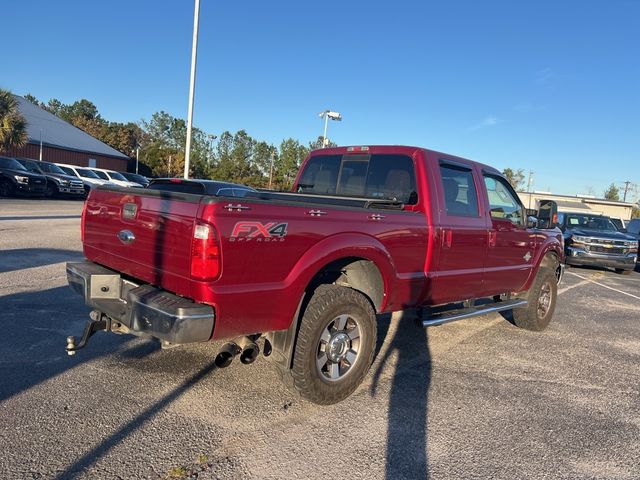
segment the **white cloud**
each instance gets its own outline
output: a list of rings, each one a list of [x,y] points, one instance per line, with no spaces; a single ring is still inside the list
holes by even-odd
[[[482,121],[468,128],[469,131],[477,130],[483,128],[492,127],[496,125],[502,121],[496,117],[492,115],[488,115],[490,116],[485,117]]]

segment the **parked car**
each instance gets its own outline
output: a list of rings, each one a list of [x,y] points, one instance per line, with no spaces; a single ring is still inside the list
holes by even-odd
[[[132,182],[137,183],[144,187],[148,186],[150,182],[150,180],[146,177],[142,175],[134,173],[124,172],[118,172],[128,180]]]
[[[111,170],[95,168],[90,168],[95,174],[104,180],[117,185],[125,187],[142,187],[141,183],[133,182],[128,180],[119,172]]]
[[[230,196],[235,197],[244,197],[250,193],[258,193],[258,191],[250,187],[244,185],[205,179],[190,179],[190,182],[183,182],[182,179],[170,178],[152,179],[147,188],[156,190],[177,191],[183,191],[186,193],[192,193],[200,195]]]
[[[96,186],[112,184],[108,181],[101,178],[88,168],[75,165],[56,163],[56,165],[69,175],[74,176],[82,180],[84,184],[84,189],[87,194],[90,190],[90,189]]]
[[[640,218],[636,218],[628,221],[626,227],[626,233],[631,236],[638,240],[640,249]]]
[[[566,263],[570,265],[587,265],[614,268],[617,273],[627,274],[634,270],[638,253],[638,241],[632,236],[619,231],[607,216],[584,213],[563,212],[558,214],[559,225],[563,233],[565,244]]]
[[[628,221],[623,219],[619,217],[609,217],[611,221],[616,227],[619,231],[625,232],[627,227]]]
[[[58,196],[65,196],[75,198],[84,197],[85,193],[84,185],[83,181],[66,173],[59,167],[52,163],[30,159],[20,158],[16,160],[23,165],[27,170],[33,173],[44,175],[47,180],[45,196],[49,197]]]
[[[67,339],[67,353],[74,354],[98,330],[157,337],[164,346],[229,338],[216,357],[216,366],[226,367],[236,355],[242,363],[253,363],[261,350],[257,339],[263,338],[265,355],[279,366],[290,384],[304,397],[319,404],[331,404],[346,398],[360,385],[372,363],[376,343],[376,313],[426,306],[422,326],[427,327],[498,311],[513,311],[513,323],[523,329],[542,330],[549,324],[556,305],[558,280],[563,265],[562,233],[556,228],[557,204],[543,200],[535,222],[543,229],[527,222],[523,205],[505,177],[497,169],[468,160],[416,147],[376,146],[314,150],[303,164],[291,192],[249,192],[242,198],[212,195],[222,190],[208,182],[169,178],[145,189],[100,188],[91,191],[82,214],[82,243],[87,261],[67,263],[68,284],[94,309],[79,344],[72,336]]]
[[[7,197],[15,195],[38,196],[42,196],[45,194],[47,181],[46,177],[38,173],[34,173],[30,172],[14,158],[4,157],[0,157],[0,196]]]

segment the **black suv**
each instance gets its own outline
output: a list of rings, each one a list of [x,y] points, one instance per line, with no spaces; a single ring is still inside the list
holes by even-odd
[[[45,176],[39,174],[31,173],[15,159],[6,157],[0,157],[0,195],[5,197],[15,195],[34,195],[41,196],[45,193],[47,181]]]
[[[54,164],[48,162],[29,159],[15,159],[21,164],[30,172],[44,175],[47,181],[46,185],[45,196],[49,197],[58,196],[66,196],[76,198],[81,198],[85,196],[84,182],[76,177],[71,176],[65,173],[61,168]]]
[[[632,236],[619,231],[608,217],[595,214],[566,212],[558,214],[558,221],[564,237],[565,244],[566,264],[573,265],[587,265],[614,268],[617,273],[629,273],[635,268],[638,252],[638,241]]]

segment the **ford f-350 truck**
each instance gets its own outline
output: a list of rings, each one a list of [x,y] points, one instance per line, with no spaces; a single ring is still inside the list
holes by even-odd
[[[322,149],[311,152],[301,167],[291,192],[254,191],[241,198],[209,194],[205,182],[177,179],[156,180],[148,189],[93,188],[83,210],[81,231],[85,262],[66,264],[69,283],[93,309],[80,343],[73,336],[67,339],[67,353],[74,354],[98,330],[156,337],[165,346],[230,338],[216,357],[216,365],[227,366],[236,355],[244,363],[253,362],[261,350],[278,366],[287,380],[303,397],[320,404],[336,403],[351,394],[363,380],[372,362],[376,341],[376,314],[417,307],[426,310],[422,323],[426,327],[497,311],[513,310],[513,323],[528,330],[544,330],[553,315],[564,258],[563,237],[556,225],[556,204],[544,201],[535,220],[529,217],[513,188],[497,169],[462,158],[417,147],[395,146],[365,146]]]

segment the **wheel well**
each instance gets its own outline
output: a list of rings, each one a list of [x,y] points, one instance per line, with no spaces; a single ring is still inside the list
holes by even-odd
[[[547,252],[549,253],[546,253],[541,262],[540,267],[546,267],[551,268],[555,270],[558,266],[559,262],[559,259],[556,253],[552,252]]]
[[[379,312],[384,298],[384,282],[381,274],[377,267],[372,261],[356,257],[349,257],[334,261],[324,267],[314,276],[306,290],[308,292],[313,290],[322,284],[334,284],[349,287],[362,293],[369,299],[377,312]]]

